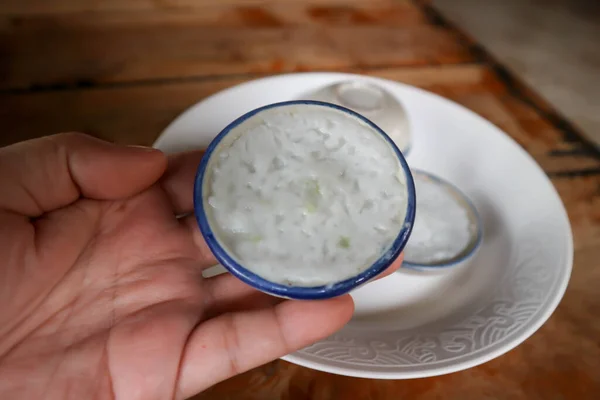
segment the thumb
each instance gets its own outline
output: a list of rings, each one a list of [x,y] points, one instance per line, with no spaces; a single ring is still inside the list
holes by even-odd
[[[96,199],[118,199],[133,195],[147,188],[158,180],[166,169],[166,157],[161,151],[149,148],[117,146],[87,135],[75,133],[69,133],[45,137],[20,143],[0,149],[0,186],[2,190],[0,197],[0,208],[32,217],[66,206],[81,197]]]

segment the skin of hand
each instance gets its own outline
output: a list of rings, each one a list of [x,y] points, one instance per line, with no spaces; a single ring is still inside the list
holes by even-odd
[[[322,301],[284,301],[256,291],[229,274],[203,279],[201,270],[217,264],[201,237],[193,216],[175,217],[192,211],[193,176],[203,153],[193,152],[169,156],[151,148],[118,146],[81,134],[62,134],[15,144],[0,150],[0,398],[88,399],[185,399],[223,380],[301,348],[337,331],[350,319],[354,309],[350,295]],[[397,270],[401,261],[397,260],[382,276]]]

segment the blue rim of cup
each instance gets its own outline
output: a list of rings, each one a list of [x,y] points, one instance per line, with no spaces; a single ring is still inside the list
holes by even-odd
[[[280,297],[304,300],[311,300],[331,298],[344,294],[373,279],[387,268],[399,256],[408,240],[414,223],[416,202],[414,182],[406,160],[391,138],[381,129],[367,118],[347,108],[334,104],[319,101],[307,100],[296,100],[269,104],[255,109],[244,114],[225,127],[212,141],[206,150],[197,170],[194,185],[194,213],[202,235],[208,246],[222,266],[239,279],[258,290]],[[266,110],[295,105],[309,105],[327,107],[343,112],[364,122],[380,134],[389,144],[397,156],[406,177],[407,193],[407,209],[403,225],[398,235],[388,250],[384,253],[368,268],[357,275],[339,282],[314,287],[293,286],[272,282],[254,273],[239,264],[219,242],[211,228],[204,209],[203,182],[210,159],[222,140],[237,126],[256,115]]]
[[[458,187],[444,179],[429,172],[422,170],[413,168],[412,173],[416,176],[412,179],[417,179],[418,174],[439,184],[445,186],[452,190],[465,205],[473,215],[476,230],[475,239],[470,241],[468,246],[460,253],[456,256],[448,259],[433,263],[426,263],[412,262],[405,257],[403,264],[403,268],[424,271],[432,271],[455,266],[465,261],[473,256],[482,244],[483,238],[483,229],[480,215],[473,203]]]

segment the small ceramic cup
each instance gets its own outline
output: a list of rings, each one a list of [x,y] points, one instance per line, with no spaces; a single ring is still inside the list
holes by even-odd
[[[409,240],[405,248],[404,268],[425,271],[433,271],[455,266],[462,264],[474,256],[482,243],[483,234],[481,219],[477,210],[471,200],[453,184],[439,177],[428,172],[412,169],[413,179],[415,183],[417,200],[416,204],[417,210],[413,231],[414,235]],[[432,228],[427,226],[427,219],[431,220],[432,217],[445,223],[434,232],[429,232]],[[425,184],[436,191],[428,195],[420,194],[419,189],[426,189]],[[448,216],[451,208],[460,212],[452,218]],[[431,233],[439,236],[441,240],[434,240],[429,236]],[[452,250],[446,250],[442,247],[452,245]],[[430,213],[421,218],[420,213]],[[422,258],[423,253],[427,255],[427,259]],[[456,222],[451,219],[461,217]],[[432,257],[437,254],[441,254],[444,256]],[[423,235],[426,240],[420,240]]]
[[[373,279],[387,268],[401,253],[410,235],[415,216],[415,190],[411,172],[404,157],[397,147],[387,134],[365,117],[353,111],[343,107],[325,102],[301,100],[271,104],[251,111],[243,115],[224,128],[209,145],[198,168],[195,180],[194,195],[194,207],[196,219],[205,241],[223,267],[233,275],[254,288],[275,296],[294,299],[321,299],[330,298],[342,295]],[[208,191],[207,172],[212,165],[211,160],[231,145],[233,137],[225,140],[236,127],[255,118],[261,118],[261,113],[268,110],[283,109],[294,106],[294,113],[301,113],[303,109],[310,106],[327,107],[340,111],[349,118],[359,119],[370,127],[377,134],[381,135],[396,155],[406,180],[407,200],[407,206],[403,225],[390,247],[381,254],[378,259],[367,268],[347,279],[313,287],[287,285],[270,281],[249,270],[232,256],[228,250],[219,240],[215,234],[215,228],[211,224],[210,218],[207,214],[208,203],[207,196]]]
[[[411,130],[406,110],[400,101],[383,87],[368,80],[358,79],[344,81],[333,84],[304,95],[304,99],[328,102],[347,108],[364,116],[381,128],[394,142],[404,156],[408,155],[411,145]]]

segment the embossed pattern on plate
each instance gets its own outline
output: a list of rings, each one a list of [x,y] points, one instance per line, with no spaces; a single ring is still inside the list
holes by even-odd
[[[521,335],[530,323],[544,311],[544,306],[556,289],[560,276],[559,271],[551,267],[554,262],[565,263],[566,260],[551,260],[541,241],[531,240],[521,244],[517,250],[515,259],[511,261],[512,269],[504,278],[495,294],[486,305],[455,325],[446,326],[441,329],[428,331],[426,327],[419,333],[407,332],[375,332],[371,334],[358,336],[350,332],[341,332],[300,351],[299,354],[311,356],[315,359],[334,360],[340,364],[348,364],[352,366],[365,365],[371,367],[408,367],[425,364],[443,366],[464,356],[472,357],[493,347],[503,346],[506,340],[516,335]],[[538,224],[539,229],[547,229],[552,233],[554,227]]]

